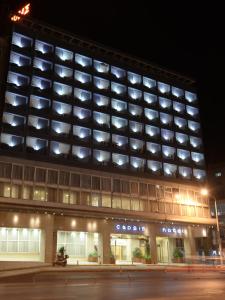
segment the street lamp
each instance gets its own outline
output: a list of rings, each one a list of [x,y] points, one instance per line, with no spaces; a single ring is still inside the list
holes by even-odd
[[[220,261],[221,265],[223,264],[222,251],[221,241],[220,232],[219,222],[217,206],[217,200],[215,196],[211,195],[210,194],[210,199],[211,197],[214,201],[214,205],[216,218],[217,236],[219,249]],[[205,188],[204,187],[201,191],[201,195],[204,196],[208,196],[209,194],[208,190]]]

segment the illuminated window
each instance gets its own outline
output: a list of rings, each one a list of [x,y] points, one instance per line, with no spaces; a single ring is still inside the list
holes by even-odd
[[[186,150],[181,149],[177,149],[177,156],[181,161],[188,162],[190,159],[190,152]]]
[[[132,88],[128,88],[128,94],[131,99],[136,100],[140,100],[142,97],[142,91]]]
[[[49,90],[51,87],[51,81],[45,78],[34,76],[33,75],[31,85],[36,88],[40,90]]]
[[[50,100],[39,96],[31,95],[30,97],[30,101],[29,103],[30,107],[38,110],[47,109],[50,107]]]
[[[90,84],[92,80],[92,76],[90,74],[78,71],[75,71],[74,77],[76,81],[77,81],[82,84]]]
[[[72,69],[61,65],[55,64],[55,66],[54,70],[57,76],[59,76],[61,78],[71,79],[73,75],[73,71]]]
[[[59,96],[71,96],[72,94],[72,87],[61,83],[55,82],[54,81],[53,88],[54,92]]]
[[[35,43],[35,50],[42,53],[43,54],[51,54],[53,51],[53,45],[47,43],[39,40],[36,40]]]
[[[148,137],[153,138],[158,138],[160,134],[160,129],[157,127],[149,125],[146,125],[145,128],[145,132]]]
[[[191,92],[185,91],[185,99],[190,103],[195,103],[197,100],[197,95],[196,94]]]
[[[182,98],[184,95],[184,90],[181,89],[176,87],[172,86],[172,95],[176,97],[177,98]]]
[[[2,119],[3,123],[7,124],[13,127],[18,127],[23,126],[25,122],[25,118],[22,116],[4,112],[3,114],[3,118]]]
[[[188,141],[188,135],[176,132],[176,140],[178,144],[183,145],[187,145]]]
[[[91,154],[91,149],[89,148],[77,146],[73,146],[72,149],[72,153],[74,157],[78,159],[78,160],[82,162],[82,161],[86,162],[89,161]]]
[[[135,74],[137,73],[127,72],[127,75],[129,83],[133,84],[131,85],[139,84],[137,85],[141,84],[142,80],[142,79],[141,75]]]
[[[14,107],[25,106],[27,104],[27,100],[28,100],[26,96],[21,95],[13,93],[7,91],[5,94],[5,103],[6,103]]]
[[[192,131],[196,133],[198,133],[200,129],[200,124],[196,122],[188,120],[188,128]]]
[[[173,164],[163,163],[164,175],[168,177],[176,177],[177,170],[177,166]]]
[[[120,118],[118,117],[112,116],[111,120],[112,124],[113,127],[118,130],[125,130],[127,127],[128,123],[127,119]]]
[[[192,161],[197,165],[204,165],[204,154],[196,152],[191,152]]]
[[[152,156],[159,156],[161,152],[161,145],[159,144],[148,142],[146,144],[146,150],[150,153],[151,153]]]
[[[156,81],[152,79],[147,77],[143,77],[143,85],[148,88],[151,89],[156,87]]]
[[[11,148],[13,148],[23,144],[24,140],[24,138],[23,137],[9,134],[2,133],[0,138],[1,144],[9,146]]]
[[[141,117],[142,113],[142,107],[138,106],[139,105],[129,104],[129,112],[132,116],[137,117]]]
[[[66,123],[55,121],[53,120],[51,123],[51,128],[53,133],[59,135],[68,135],[70,132],[71,125]]]
[[[122,149],[126,149],[128,143],[128,139],[127,137],[113,134],[112,137],[112,141],[113,145],[117,147]]]
[[[111,102],[112,109],[118,112],[122,112],[121,113],[126,111],[127,109],[127,104],[126,102],[115,99],[112,99]]]
[[[186,106],[186,108],[187,114],[194,118],[198,117],[199,112],[197,108],[190,106]]]
[[[124,95],[126,92],[126,87],[127,86],[123,85],[113,82],[111,82],[111,91],[118,95]]]
[[[201,139],[196,137],[190,136],[190,143],[192,147],[197,149],[201,148],[202,144],[202,140]]]
[[[98,94],[93,94],[93,98],[94,102],[95,103],[97,107],[108,107],[110,101],[108,97]]]
[[[178,128],[183,130],[187,128],[187,120],[182,118],[176,117],[174,117],[174,123],[176,126]]]
[[[47,127],[48,129],[49,121],[49,120],[39,117],[35,116],[29,115],[28,120],[28,126],[35,128],[37,130],[46,130]]]
[[[170,92],[170,85],[166,84],[167,83],[158,82],[158,88],[159,92],[163,93],[161,94],[166,94]]]
[[[108,143],[110,139],[110,134],[106,132],[95,130],[93,132],[93,138],[96,143],[104,144],[108,144]]]
[[[26,145],[27,147],[33,149],[31,150],[39,151],[43,150],[47,148],[48,142],[47,140],[39,139],[40,138],[32,137],[28,136],[26,139]]]
[[[149,160],[147,162],[147,166],[149,171],[156,175],[159,175],[161,173],[162,167],[162,163],[157,161]]]
[[[180,114],[184,113],[185,109],[185,105],[181,103],[174,101],[173,102],[173,107],[174,111],[178,112],[176,113],[182,113]]]
[[[143,132],[143,124],[138,122],[133,121],[129,121],[129,123],[130,131],[134,134],[139,134]]]
[[[33,43],[33,39],[30,38],[21,34],[14,32],[13,33],[12,40],[12,44],[20,48],[29,48],[31,47]]]
[[[140,158],[134,157],[131,156],[130,159],[130,164],[132,168],[136,170],[140,170],[143,171],[145,166],[145,160]]]
[[[130,149],[133,151],[142,151],[144,146],[144,142],[141,140],[130,138]]]
[[[192,177],[192,169],[187,167],[179,166],[178,170],[179,174],[182,178],[189,179]]]
[[[98,150],[93,150],[93,153],[94,161],[99,164],[107,165],[107,164],[110,160],[110,152]]]
[[[70,149],[70,145],[54,141],[51,141],[50,148],[51,153],[57,156],[67,156],[69,153]]]
[[[175,148],[167,146],[164,146],[163,144],[162,149],[163,157],[167,159],[174,159],[175,153]]]
[[[167,110],[171,108],[172,102],[172,101],[166,98],[160,97],[159,98],[159,104],[162,109],[167,109]]]
[[[112,161],[114,165],[120,168],[126,168],[129,162],[129,157],[125,155],[114,153],[112,155]]]
[[[73,112],[74,116],[81,121],[85,121],[85,122],[89,120],[90,120],[91,116],[91,112],[90,110],[75,106],[74,105]]]
[[[73,52],[70,51],[62,48],[56,47],[55,49],[55,53],[57,58],[63,61],[70,62],[73,60]]]
[[[53,112],[54,112],[59,115],[70,115],[72,110],[72,106],[68,104],[60,102],[54,101],[53,100],[53,104],[52,106]]]
[[[100,61],[94,60],[93,64],[94,66],[94,68],[97,72],[102,73],[108,73],[109,71],[109,65],[106,63]]]
[[[161,131],[161,136],[163,141],[172,142],[174,138],[174,132],[169,130],[163,129]]]
[[[173,121],[173,116],[165,113],[160,113],[160,118],[161,124],[169,126],[171,126]]]
[[[87,68],[91,66],[92,64],[92,59],[89,57],[83,55],[77,54],[75,54],[75,62],[79,65],[85,68]]]
[[[157,97],[156,95],[144,92],[144,100],[147,104],[154,105],[157,103]]]
[[[14,64],[19,67],[25,67],[30,65],[31,63],[31,58],[18,53],[12,51],[10,54],[10,63],[13,64]]]
[[[73,126],[73,135],[77,138],[83,141],[85,141],[89,140],[89,139],[91,135],[91,129],[84,127],[77,126]]]
[[[118,79],[123,79],[126,75],[126,71],[120,68],[113,66],[111,66],[111,74],[117,78]]]
[[[148,119],[146,120],[153,121],[157,121],[159,117],[159,113],[157,111],[150,109],[146,108],[144,109],[145,117]]]
[[[110,82],[108,80],[98,77],[94,77],[93,79],[94,83],[94,86],[98,89],[103,90],[107,90],[109,88]]]
[[[12,84],[17,87],[27,87],[29,85],[29,81],[30,81],[28,76],[26,76],[12,72],[8,72],[8,76],[7,81],[8,83]]]
[[[102,113],[94,111],[93,114],[93,119],[97,125],[98,124],[99,126],[103,126],[109,128],[110,126],[110,116],[107,114]]]
[[[43,59],[38,58],[34,58],[33,65],[34,68],[39,70],[43,72],[48,72],[52,70],[52,63]]]
[[[86,102],[91,100],[92,96],[91,92],[89,92],[89,91],[77,88],[75,88],[74,91],[74,97],[82,102]]]
[[[42,187],[36,186],[35,188],[34,186],[33,193],[33,200],[42,201],[46,201],[47,199],[46,195],[46,191],[44,187]]]
[[[195,169],[193,169],[193,174],[194,178],[200,181],[204,180],[206,176],[206,174],[205,170]]]

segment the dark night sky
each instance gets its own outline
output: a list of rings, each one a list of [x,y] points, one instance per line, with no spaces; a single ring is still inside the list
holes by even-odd
[[[88,38],[122,51],[136,56],[196,79],[199,97],[206,157],[208,163],[225,161],[225,140],[224,131],[225,127],[224,94],[223,89],[225,85],[225,46],[223,42],[225,25],[224,10],[219,0],[209,4],[204,1],[193,1],[129,0],[82,1],[76,0],[53,1],[47,0],[32,0],[32,17],[67,30],[83,37]],[[24,3],[24,1],[8,0],[9,5],[12,9],[19,3]]]

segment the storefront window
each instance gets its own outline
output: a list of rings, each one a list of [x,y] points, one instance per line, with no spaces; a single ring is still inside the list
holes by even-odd
[[[93,256],[95,256],[96,260],[97,263],[98,259],[98,256],[100,256],[99,241],[99,235],[98,233],[88,232],[66,231],[58,231],[57,234],[57,250],[61,248],[61,247],[65,247],[66,251],[66,252],[69,256],[68,263],[72,263],[74,264],[78,262],[76,261],[88,261],[88,257]]]

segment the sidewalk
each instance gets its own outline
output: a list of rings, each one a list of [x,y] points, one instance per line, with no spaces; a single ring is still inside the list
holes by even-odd
[[[0,279],[7,277],[23,275],[38,273],[43,272],[134,272],[132,271],[139,272],[208,272],[206,271],[214,272],[225,271],[225,266],[194,265],[181,264],[161,265],[99,265],[69,265],[65,267],[58,266],[54,267],[49,264],[41,263],[15,263],[11,262],[4,265],[0,261]]]

